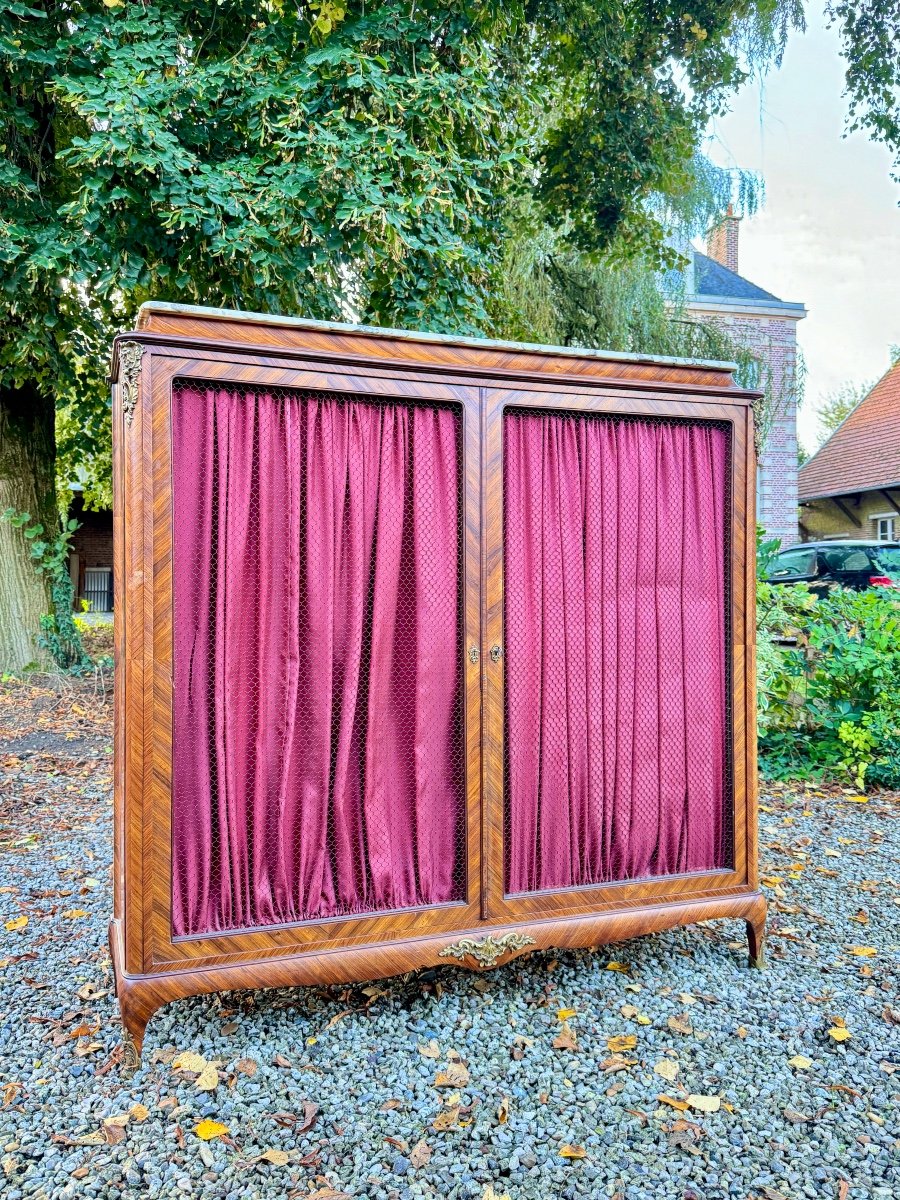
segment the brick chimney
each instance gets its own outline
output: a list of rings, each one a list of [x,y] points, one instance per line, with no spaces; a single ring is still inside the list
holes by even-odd
[[[726,214],[717,225],[712,228],[707,235],[707,255],[713,259],[736,273],[739,269],[738,262],[738,245],[740,217],[734,215],[733,207],[729,204]]]

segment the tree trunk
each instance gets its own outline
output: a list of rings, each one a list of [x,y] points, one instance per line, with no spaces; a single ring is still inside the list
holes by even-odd
[[[56,504],[55,473],[55,409],[52,397],[42,395],[33,387],[0,390],[0,514],[9,508],[28,512],[53,537],[59,520]],[[29,543],[21,530],[0,520],[0,671],[18,671],[31,662],[45,662],[45,655],[37,648],[36,639],[40,629],[39,617],[50,610],[49,595],[45,581],[36,573],[30,555]]]

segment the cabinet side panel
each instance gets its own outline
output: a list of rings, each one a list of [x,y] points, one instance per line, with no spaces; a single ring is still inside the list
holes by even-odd
[[[113,732],[114,762],[113,776],[114,804],[113,911],[114,918],[121,921],[125,911],[125,790],[126,653],[125,620],[127,608],[125,558],[125,510],[123,481],[125,452],[120,384],[113,383],[111,391],[113,454],[112,468],[113,504],[114,641],[114,728]]]
[[[145,856],[143,811],[146,795],[146,668],[145,609],[148,568],[145,521],[146,511],[145,442],[149,425],[147,380],[150,354],[134,342],[119,343],[119,377],[113,389],[115,582],[114,633],[116,642],[114,776],[116,797],[115,814],[115,916],[124,923],[125,970],[138,973],[144,966],[144,868]]]

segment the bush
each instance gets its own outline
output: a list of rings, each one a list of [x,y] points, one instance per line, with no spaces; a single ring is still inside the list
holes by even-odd
[[[771,585],[762,581],[758,586],[758,643],[760,755],[762,772],[771,778],[817,778],[837,775],[861,789],[868,784],[900,789],[900,605],[889,591],[878,589],[856,592],[837,587],[822,596],[813,595],[805,585]]]

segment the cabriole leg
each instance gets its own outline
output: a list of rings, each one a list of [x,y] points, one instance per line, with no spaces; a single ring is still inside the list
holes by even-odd
[[[765,924],[766,918],[765,909],[763,906],[761,913],[746,921],[747,934],[749,951],[749,967],[756,969],[765,969]]]
[[[148,1016],[136,1011],[122,997],[120,999],[121,1017],[123,1029],[121,1069],[123,1074],[131,1075],[140,1067],[142,1047]]]

